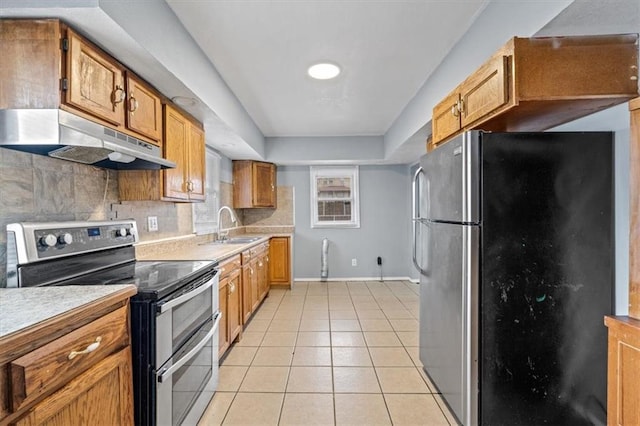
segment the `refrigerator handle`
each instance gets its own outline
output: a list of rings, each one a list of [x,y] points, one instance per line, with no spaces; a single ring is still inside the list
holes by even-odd
[[[420,265],[417,259],[417,233],[418,235],[417,229],[420,224],[419,200],[418,195],[420,188],[418,188],[418,181],[420,174],[424,174],[423,168],[419,167],[414,175],[412,185],[412,211],[413,215],[412,222],[412,231],[413,235],[412,250],[412,257],[414,266],[419,270],[421,274],[426,275],[427,271]]]

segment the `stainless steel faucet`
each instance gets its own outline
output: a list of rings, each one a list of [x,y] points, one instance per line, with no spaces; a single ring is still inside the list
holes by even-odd
[[[227,206],[223,206],[221,207],[220,207],[217,214],[218,234],[218,239],[219,241],[223,241],[227,238],[229,230],[223,231],[225,232],[221,231],[221,214],[223,210],[227,210],[229,212],[231,220],[233,224],[236,224],[237,222],[236,218],[231,208]]]

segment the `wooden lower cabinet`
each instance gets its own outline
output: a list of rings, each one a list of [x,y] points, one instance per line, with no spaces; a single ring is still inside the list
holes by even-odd
[[[605,317],[605,323],[608,328],[608,345],[607,422],[608,426],[640,425],[640,321],[629,317]]]
[[[129,298],[137,292],[133,285],[58,315],[0,339],[0,424],[35,425],[130,425],[134,422],[132,361],[130,341]]]
[[[240,256],[236,255],[221,262],[219,266],[220,275],[219,284],[219,308],[222,314],[222,317],[219,328],[219,345],[218,356],[221,358],[233,342],[241,337],[243,323],[242,312],[241,265]]]
[[[25,416],[19,419],[15,424],[19,426],[40,425],[133,425],[133,408],[130,399],[133,394],[130,346],[119,352],[105,359],[68,383],[61,389],[38,404]]]
[[[227,283],[226,279],[221,279],[219,282],[219,309],[222,315],[220,320],[219,327],[218,356],[221,357],[226,351],[230,345],[228,329],[228,308],[227,287]]]
[[[290,270],[291,272],[290,237],[286,237],[272,237],[270,240],[268,261],[268,280],[270,285],[285,286],[289,287],[291,283]]]

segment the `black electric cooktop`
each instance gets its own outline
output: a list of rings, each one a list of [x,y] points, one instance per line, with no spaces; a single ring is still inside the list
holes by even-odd
[[[216,261],[197,261],[135,261],[56,283],[56,285],[99,285],[122,284],[132,284],[137,286],[138,290],[137,298],[157,300],[164,298],[176,290],[198,279],[202,276],[212,272],[217,265]]]

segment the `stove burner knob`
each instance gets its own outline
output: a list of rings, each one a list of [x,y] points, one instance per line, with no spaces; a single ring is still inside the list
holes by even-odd
[[[121,228],[117,230],[116,231],[116,236],[119,237],[124,237],[128,235],[128,230],[125,228]]]
[[[48,234],[42,237],[41,237],[39,241],[42,246],[47,247],[54,247],[57,243],[57,238],[52,234]]]
[[[69,233],[63,233],[65,234],[59,235],[57,240],[59,244],[63,245],[67,244],[71,244],[73,242],[73,238],[71,234]]]

